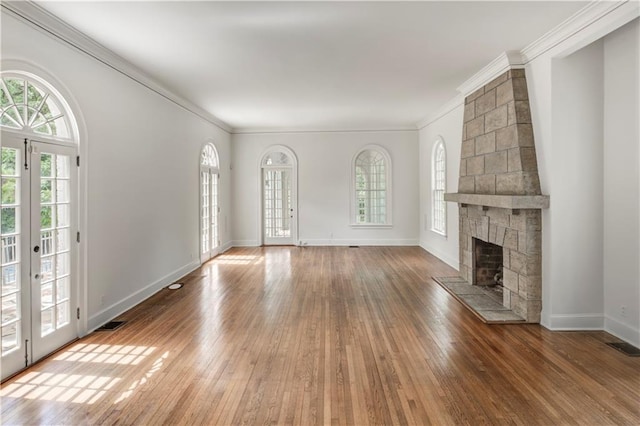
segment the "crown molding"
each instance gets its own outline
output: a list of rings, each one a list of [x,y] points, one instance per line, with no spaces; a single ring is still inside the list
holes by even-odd
[[[145,72],[120,56],[95,41],[31,1],[1,1],[1,8],[41,32],[60,41],[135,81],[145,87],[186,110],[231,134],[232,127],[200,107],[166,88]]]
[[[473,92],[510,69],[519,68],[523,68],[524,64],[522,56],[519,51],[508,51],[503,53],[463,83],[457,88],[458,92],[465,96]]]
[[[590,3],[557,26],[519,51],[509,51],[503,53],[463,83],[457,88],[459,95],[445,104],[436,112],[428,116],[416,124],[417,128],[421,129],[450,112],[460,102],[458,98],[463,98],[491,81],[507,70],[516,68],[524,68],[526,64],[580,32],[587,31],[581,35],[584,39],[582,44],[578,44],[563,54],[567,55],[592,42],[630,21],[640,16],[640,0],[622,0],[618,1],[606,0],[597,0]]]
[[[301,128],[234,128],[231,134],[234,135],[271,134],[294,134],[317,133],[368,133],[391,132],[416,132],[417,128],[414,126],[397,126],[399,127],[387,128],[311,128],[307,129]]]
[[[459,93],[443,105],[435,112],[427,116],[416,124],[416,127],[420,130],[443,117],[454,110],[456,108],[463,105],[464,101],[464,96],[460,93]]]
[[[637,0],[623,0],[619,1],[605,0],[598,0],[588,4],[573,15],[545,34],[522,49],[521,53],[525,64],[529,62],[580,32],[589,28],[588,33],[582,36],[588,37],[589,34],[595,34],[599,33],[599,29],[591,26],[606,17],[610,16],[614,21],[622,19],[625,23],[638,16],[640,4]],[[598,34],[591,42],[605,34]],[[616,14],[611,13],[618,10]],[[608,21],[605,26],[609,26]]]

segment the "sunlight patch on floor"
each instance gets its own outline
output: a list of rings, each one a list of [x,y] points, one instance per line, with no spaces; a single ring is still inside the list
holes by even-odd
[[[122,379],[102,376],[71,374],[56,374],[33,371],[24,375],[0,390],[0,398],[19,398],[35,400],[77,403],[90,405],[94,403],[117,383]]]
[[[133,382],[127,391],[123,392],[114,404],[117,404],[123,401],[129,397],[137,390],[147,382],[155,373],[161,369],[165,361],[169,355],[169,351],[167,351],[159,358],[155,361],[151,368],[147,371],[143,377]]]
[[[53,359],[58,361],[85,362],[111,364],[130,365],[137,365],[145,358],[151,354],[156,348],[143,346],[120,345],[77,344],[62,352]]]

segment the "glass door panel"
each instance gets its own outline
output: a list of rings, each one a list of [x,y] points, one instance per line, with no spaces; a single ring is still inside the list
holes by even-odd
[[[29,274],[29,172],[24,169],[25,155],[25,146],[23,140],[2,133],[2,161],[0,174],[2,192],[1,197],[1,227],[0,231],[1,237],[0,273],[1,279],[0,309],[1,313],[1,369],[3,378],[25,367],[25,355],[30,335],[30,297]]]
[[[292,231],[291,233],[292,226],[293,210],[291,184],[291,169],[285,168],[281,169],[269,168],[263,168],[263,216],[264,244],[268,245],[289,244],[293,244]]]
[[[72,215],[73,195],[75,191],[75,177],[71,166],[75,151],[71,148],[35,142],[32,142],[31,169],[32,250],[31,255],[32,285],[32,309],[38,308],[38,313],[34,315],[33,345],[34,359],[44,356],[76,337],[77,331],[72,316],[72,303],[74,299],[72,269],[72,261],[74,257],[72,241],[73,219]]]
[[[72,160],[75,156],[75,148],[67,147],[15,138],[2,134],[2,179],[1,280],[2,379],[7,377],[50,353],[77,337],[76,318],[73,311],[76,301],[74,274],[76,254],[76,247],[72,242],[75,225],[74,211],[76,188],[75,170],[72,166]]]

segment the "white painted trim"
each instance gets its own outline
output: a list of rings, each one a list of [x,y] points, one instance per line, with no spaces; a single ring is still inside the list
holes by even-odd
[[[297,156],[292,149],[284,145],[277,144],[269,146],[260,157],[258,168],[259,181],[258,188],[259,192],[258,209],[258,217],[259,245],[263,245],[265,240],[264,232],[263,209],[263,203],[264,191],[263,187],[264,181],[264,169],[272,167],[263,165],[264,160],[267,155],[277,152],[284,152],[292,161],[292,165],[273,166],[273,168],[288,169],[292,169],[291,195],[292,193],[292,207],[294,210],[293,226],[291,228],[291,236],[292,244],[297,244],[299,237],[299,224],[298,189],[298,161]]]
[[[634,328],[627,324],[622,323],[615,319],[609,316],[605,316],[604,329],[607,332],[637,347],[640,347],[640,328]]]
[[[350,207],[350,216],[349,221],[350,227],[354,229],[363,228],[389,228],[393,227],[393,168],[392,159],[387,149],[380,145],[374,144],[369,144],[359,149],[353,156],[351,162],[351,168]],[[356,161],[361,154],[368,150],[377,151],[383,155],[385,161],[386,189],[385,195],[386,199],[386,222],[382,224],[374,223],[356,223]]]
[[[524,62],[521,53],[517,51],[508,51],[503,53],[459,86],[457,90],[465,97],[491,81],[503,73],[511,69],[518,68],[524,68]]]
[[[234,240],[229,243],[231,247],[256,247],[260,246],[260,242],[257,240]]]
[[[232,243],[234,243],[231,241],[229,241],[220,246],[220,254],[222,254],[234,247]]]
[[[300,246],[350,246],[354,245],[361,246],[418,246],[418,240],[414,239],[313,239],[309,240],[304,240],[300,241]]]
[[[545,34],[522,49],[521,52],[525,64],[529,62],[578,33],[586,29],[599,20],[625,4],[630,3],[636,3],[636,11],[638,7],[637,1],[622,0],[624,1],[595,1],[590,3],[557,26]],[[592,28],[586,31],[591,32]]]
[[[603,330],[604,328],[604,315],[600,313],[601,314],[566,314],[550,315],[548,325],[544,325],[550,330],[555,331]]]
[[[464,96],[459,93],[457,95],[447,102],[442,106],[435,112],[427,116],[416,124],[417,129],[420,130],[424,128],[445,116],[457,108],[464,105]]]
[[[386,132],[416,131],[416,127],[413,125],[409,126],[401,126],[390,128],[370,127],[372,128],[312,128],[310,129],[294,128],[233,128],[231,135],[244,134],[297,134],[320,133],[365,133],[369,132],[373,133]]]
[[[457,90],[465,97],[508,70],[515,68],[521,68],[539,56],[579,33],[581,37],[580,43],[573,45],[557,57],[566,56],[574,52],[632,20],[640,15],[640,2],[631,0],[613,1],[598,0],[590,3],[579,11],[551,30],[519,51],[511,51],[503,53],[459,86]],[[434,121],[444,114],[440,112],[432,115],[417,124],[419,130]]]
[[[194,260],[159,279],[118,302],[106,308],[89,318],[88,323],[89,332],[93,331],[105,323],[115,318],[144,301],[168,285],[185,276],[201,266],[199,260]]]
[[[457,256],[453,257],[446,253],[436,248],[431,247],[428,243],[423,241],[418,245],[423,249],[430,254],[436,257],[440,260],[444,262],[459,272],[459,260]]]
[[[1,6],[5,10],[42,33],[66,44],[71,47],[135,81],[168,100],[208,122],[229,133],[233,130],[229,125],[183,97],[167,89],[144,71],[82,33],[31,1],[14,1],[10,2],[2,2]]]

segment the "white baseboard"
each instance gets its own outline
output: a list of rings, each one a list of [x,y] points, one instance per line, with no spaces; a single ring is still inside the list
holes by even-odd
[[[627,324],[622,323],[615,319],[605,315],[604,324],[604,330],[609,333],[637,347],[640,347],[640,329],[633,327]]]
[[[553,331],[573,331],[604,330],[604,314],[560,314],[558,315],[550,315],[548,323],[545,327]]]
[[[230,242],[230,247],[255,247],[260,246],[260,245],[257,240],[234,240]]]
[[[437,249],[435,249],[427,244],[421,242],[420,246],[426,251],[433,255],[447,264],[458,271],[459,271],[459,261],[458,256],[454,257]]]
[[[172,272],[132,294],[126,298],[106,308],[92,316],[88,320],[88,334],[102,325],[108,322],[152,296],[163,288],[181,278],[201,266],[199,260],[195,260]]]
[[[222,245],[220,249],[220,253],[223,253],[227,251],[233,247],[233,243],[234,242],[230,241]]]
[[[418,246],[418,241],[414,239],[357,239],[353,240],[349,239],[304,239],[300,241],[300,246]]]

